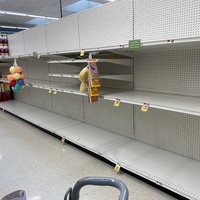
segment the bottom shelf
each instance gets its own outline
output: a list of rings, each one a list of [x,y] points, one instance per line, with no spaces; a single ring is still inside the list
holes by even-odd
[[[80,121],[76,120],[48,111],[41,109],[37,107],[13,100],[10,101],[0,102],[0,108],[5,110],[53,133],[67,140],[103,157],[127,170],[145,178],[184,197],[191,199],[200,200],[200,192],[199,188],[200,182],[200,163],[191,159],[145,144],[124,136],[90,125]]]

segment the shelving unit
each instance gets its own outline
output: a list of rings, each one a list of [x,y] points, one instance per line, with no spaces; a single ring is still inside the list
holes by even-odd
[[[52,23],[15,34],[10,37],[10,59],[17,57],[19,65],[23,66],[23,71],[26,75],[25,83],[31,83],[33,87],[26,87],[15,95],[15,101],[0,102],[1,108],[54,133],[115,163],[122,167],[185,197],[194,200],[200,200],[200,194],[198,186],[200,182],[199,172],[200,168],[200,94],[199,90],[200,62],[199,56],[200,52],[199,13],[200,2],[194,0],[190,1],[174,2],[173,0],[156,2],[152,0],[119,0],[109,4],[73,15]],[[80,71],[87,63],[86,58],[90,52],[97,52],[98,67],[101,77],[100,98],[98,103],[86,104],[86,94],[80,93],[78,75]],[[128,49],[128,41],[135,39],[141,39],[141,45],[140,50],[134,51]],[[141,112],[140,109],[145,103],[149,104],[148,112]],[[118,59],[108,59],[108,55],[113,53],[118,55]],[[113,107],[115,100],[120,101],[119,107]],[[78,60],[81,51],[85,51],[85,56]],[[39,59],[33,56],[33,52],[40,55]],[[41,41],[40,49],[36,43]],[[43,35],[40,39],[39,29]]]

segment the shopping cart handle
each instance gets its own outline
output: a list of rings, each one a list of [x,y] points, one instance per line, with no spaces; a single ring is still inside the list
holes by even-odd
[[[129,193],[128,190],[127,186],[121,181],[117,179],[108,177],[86,177],[77,181],[77,182],[74,186],[71,193],[71,199],[69,200],[79,200],[79,194],[82,187],[88,185],[92,185],[107,186],[111,186],[116,188],[120,191],[119,200],[128,200]]]

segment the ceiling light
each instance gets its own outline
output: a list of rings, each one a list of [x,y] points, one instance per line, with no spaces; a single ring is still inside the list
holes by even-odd
[[[59,18],[50,17],[42,16],[28,14],[15,12],[9,11],[0,10],[0,14],[14,15],[19,16],[29,17],[36,18],[50,19],[53,20],[59,20]]]
[[[6,26],[0,26],[0,28],[4,28],[17,29],[28,29],[30,28],[24,27],[20,27]]]

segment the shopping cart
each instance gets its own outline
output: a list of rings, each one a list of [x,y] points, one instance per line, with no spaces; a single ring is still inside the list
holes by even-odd
[[[121,181],[117,179],[113,178],[105,177],[86,177],[77,181],[73,188],[70,187],[65,194],[64,199],[65,200],[79,200],[79,195],[81,188],[87,185],[92,185],[107,186],[111,186],[116,188],[119,190],[120,190],[119,200],[128,200],[128,196],[129,194],[127,186]],[[17,190],[19,191],[11,192],[13,193],[7,195],[0,200],[26,200],[26,195],[25,191],[21,190]]]
[[[73,188],[74,189],[70,188],[68,189],[64,197],[64,200],[79,200],[80,192],[81,188],[87,185],[92,185],[107,186],[111,186],[116,188],[120,191],[119,200],[128,200],[129,193],[128,190],[127,186],[121,181],[117,179],[113,178],[105,177],[86,177],[77,181]]]

